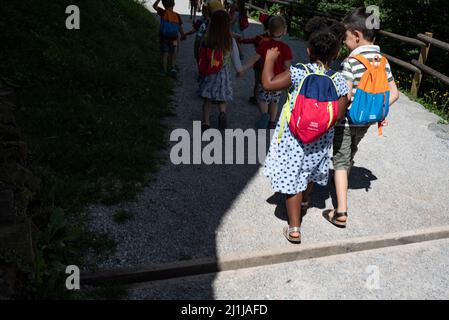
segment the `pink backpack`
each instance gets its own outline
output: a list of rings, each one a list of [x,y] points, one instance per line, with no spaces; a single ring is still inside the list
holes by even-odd
[[[278,138],[278,143],[280,142],[285,125],[288,120],[290,132],[304,144],[312,143],[318,139],[334,126],[337,120],[339,107],[338,102],[339,97],[337,89],[333,79],[338,74],[332,70],[325,72],[324,68],[320,68],[316,72],[312,72],[305,64],[299,64],[306,71],[306,75],[302,81],[294,98],[289,92],[288,100],[284,106],[285,111],[281,120],[281,126]],[[290,105],[293,98],[294,100],[293,108],[290,112]]]

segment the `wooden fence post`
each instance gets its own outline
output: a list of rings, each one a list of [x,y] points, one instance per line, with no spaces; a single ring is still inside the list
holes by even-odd
[[[411,91],[412,96],[416,98],[418,95],[419,90],[423,76],[422,73],[415,73],[414,77],[412,82]],[[425,64],[427,60],[429,53],[431,44],[429,42],[426,47],[422,47],[418,60],[420,63]],[[433,33],[427,32],[426,31],[426,36],[431,37],[433,37]]]

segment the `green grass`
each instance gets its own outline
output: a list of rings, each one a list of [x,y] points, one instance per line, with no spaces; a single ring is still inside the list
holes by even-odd
[[[168,105],[170,83],[160,71],[157,35],[157,25],[150,13],[133,0],[111,0],[45,1],[32,0],[24,2],[12,0],[1,5],[0,29],[5,31],[0,37],[2,43],[0,73],[5,82],[18,86],[20,101],[17,117],[29,145],[34,172],[43,179],[44,190],[42,194],[45,202],[69,209],[78,208],[92,201],[111,203],[132,196],[149,180],[145,173],[155,171],[159,162],[157,151],[164,146],[164,129],[160,123],[161,118],[171,114]],[[65,7],[70,4],[78,4],[81,14],[81,30],[67,30],[65,26]]]
[[[50,216],[39,220],[42,231],[39,242],[39,268],[33,279],[34,287],[31,294],[35,297],[59,297],[61,286],[53,281],[63,276],[63,265],[82,263],[82,252],[98,247],[110,252],[114,247],[106,236],[85,232],[83,225],[87,218],[84,212],[85,204],[100,202],[109,204],[132,198],[147,183],[160,164],[159,150],[165,146],[162,118],[173,114],[169,107],[171,81],[161,72],[158,42],[158,28],[156,20],[137,0],[67,0],[51,1],[29,0],[25,1],[3,1],[0,7],[0,44],[0,83],[15,87],[18,95],[17,121],[24,134],[24,140],[28,143],[30,166],[35,175],[42,179],[42,189],[36,199]],[[65,8],[73,4],[81,9],[81,30],[67,30]]]

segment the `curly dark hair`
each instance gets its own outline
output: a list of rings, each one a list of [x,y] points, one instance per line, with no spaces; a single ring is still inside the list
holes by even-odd
[[[330,20],[319,17],[315,17],[310,20],[305,27],[305,31],[308,37],[310,56],[312,62],[320,61],[326,64],[332,63],[336,58],[341,48],[345,33],[345,29],[343,24],[335,20]]]

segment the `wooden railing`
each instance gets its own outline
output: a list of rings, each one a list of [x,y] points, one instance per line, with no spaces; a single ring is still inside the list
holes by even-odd
[[[433,38],[433,34],[429,32],[422,34],[418,34],[416,38],[408,37],[379,29],[378,35],[385,37],[410,45],[421,48],[418,59],[413,59],[409,62],[393,56],[383,53],[386,58],[392,63],[397,65],[409,71],[414,73],[411,88],[411,94],[417,98],[422,79],[424,74],[428,75],[439,80],[443,83],[449,86],[449,77],[438,71],[426,65],[427,60],[431,46],[433,46],[449,52],[449,43],[444,42]],[[295,17],[314,16],[321,16],[338,20],[342,20],[344,13],[340,12],[325,12],[317,11],[310,7],[299,4],[293,0],[247,0],[247,8],[257,10],[264,13],[268,13],[270,5],[277,4],[281,7],[280,13],[286,17],[288,25],[288,30],[291,31],[293,21]]]

